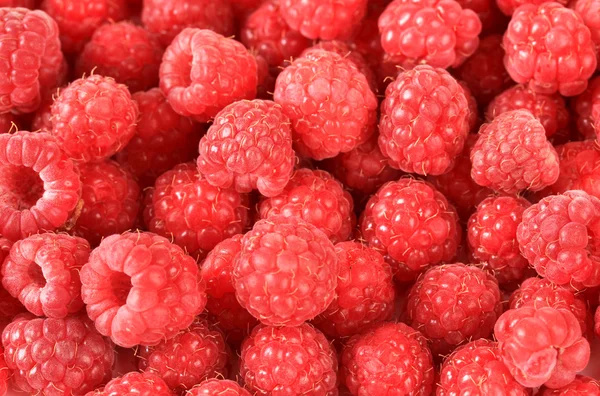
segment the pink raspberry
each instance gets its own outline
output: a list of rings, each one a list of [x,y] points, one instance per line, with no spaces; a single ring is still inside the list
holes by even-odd
[[[558,389],[554,389],[542,388],[539,394],[541,396],[578,396],[583,395],[596,396],[600,395],[600,382],[595,379],[581,375],[577,375],[571,383]]]
[[[340,376],[341,383],[346,385],[351,394],[355,396],[364,395],[390,396],[399,394],[406,395],[424,396],[431,394],[435,373],[433,366],[431,353],[428,348],[426,338],[419,332],[402,323],[386,323],[378,326],[365,333],[352,337],[342,350]]]
[[[533,5],[538,6],[544,3],[544,0],[496,0],[497,5],[504,14],[509,16],[513,15],[518,8],[523,5]],[[567,0],[556,0],[555,2],[565,6],[570,2]]]
[[[111,78],[98,75],[94,75],[73,81],[69,86],[61,90],[59,96],[55,99],[51,109],[52,115],[52,133],[67,155],[79,162],[99,162],[108,158],[119,151],[128,143],[135,133],[136,123],[139,112],[136,104],[126,86],[117,83]]]
[[[561,195],[548,196],[528,208],[523,214],[522,221],[517,230],[517,237],[521,252],[540,275],[559,285],[569,285],[578,288],[582,285],[588,287],[600,286],[600,259],[597,252],[600,241],[598,237],[600,233],[600,199],[591,196],[582,190],[568,191]]]
[[[333,396],[337,395],[337,386],[336,375],[338,364],[335,351],[323,334],[305,322],[297,327],[283,327],[279,328],[261,325],[255,327],[250,336],[244,341],[241,351],[240,375],[247,387],[258,395],[296,395]]]
[[[249,204],[248,197],[239,193],[232,189],[224,189],[210,185],[198,172],[194,163],[186,163],[177,166],[171,170],[166,172],[157,179],[153,188],[147,190],[147,199],[144,214],[145,223],[150,231],[169,238],[193,256],[203,257],[223,240],[244,232],[249,222]]]
[[[96,327],[100,333],[109,337],[118,345],[128,348],[139,344],[146,345],[157,345],[163,340],[174,336],[193,322],[195,316],[203,310],[206,303],[206,295],[199,276],[196,262],[181,249],[164,238],[148,232],[127,232],[120,235],[113,235],[105,238],[97,248],[92,251],[88,263],[81,269],[82,297],[87,307],[88,316],[95,321]]]
[[[503,38],[503,46],[506,52],[504,61],[506,68],[512,79],[521,84],[528,84],[531,89],[540,93],[551,94],[557,92],[564,96],[578,95],[586,89],[588,80],[596,69],[596,50],[589,31],[578,14],[574,11],[566,8],[558,3],[550,2],[539,5],[527,3],[515,11]]]
[[[413,280],[429,266],[451,261],[454,257],[461,240],[461,233],[456,212],[443,195],[427,182],[409,178],[403,178],[398,181],[385,184],[372,196],[361,216],[360,229],[363,237],[368,245],[383,254],[387,262],[391,264],[396,279],[402,282],[409,282]]]
[[[200,122],[206,122],[213,118],[227,105],[243,99],[253,99],[256,95],[256,90],[258,81],[256,60],[241,43],[211,31],[191,28],[186,28],[175,38],[166,50],[159,71],[161,89],[176,113],[193,117]],[[214,3],[218,8],[220,3]]]
[[[455,159],[463,149],[465,140],[469,132],[469,117],[470,113],[466,96],[463,89],[453,77],[445,70],[425,65],[420,65],[411,70],[401,73],[395,81],[388,86],[381,109],[379,145],[384,156],[388,157],[392,166],[406,172],[424,175],[439,175],[451,170]]]
[[[472,164],[471,176],[476,183],[485,187],[511,194],[527,189],[531,191],[538,191],[556,182],[559,174],[559,161],[555,150],[548,140],[543,126],[538,119],[527,110],[514,110],[503,113],[496,117],[488,124],[483,125],[479,132],[479,137],[472,150],[470,157]]]
[[[208,131],[200,141],[197,164],[200,172],[211,185],[222,188],[233,188],[240,193],[248,193],[255,189],[265,196],[275,196],[281,193],[290,179],[295,162],[295,157],[292,145],[291,121],[284,113],[281,106],[271,101],[254,100],[252,101],[238,101],[226,107],[218,113]]]
[[[600,44],[600,2],[597,0],[575,0],[570,3],[570,8],[574,9],[580,16],[585,24],[590,30],[592,40],[598,47]]]
[[[26,310],[18,299],[14,298],[8,291],[6,291],[0,281],[0,333],[8,323],[10,323],[15,316],[26,311]],[[13,244],[11,241],[3,237],[0,237],[0,263],[3,263],[8,255]]]
[[[382,46],[385,52],[395,57],[405,69],[418,64],[423,63],[436,67],[444,68],[460,66],[465,60],[475,52],[479,44],[479,34],[482,28],[482,24],[476,13],[469,9],[463,9],[459,3],[453,0],[394,0],[381,15],[378,22]]]
[[[274,100],[282,106],[285,114],[291,119],[297,152],[301,155],[318,160],[334,157],[341,152],[348,152],[366,141],[374,133],[376,120],[377,100],[370,88],[366,77],[360,72],[352,61],[332,52],[314,49],[294,61],[281,72],[276,82]]]
[[[241,305],[264,324],[276,326],[298,326],[322,313],[334,299],[338,278],[338,261],[333,245],[322,231],[297,217],[272,216],[268,219],[256,222],[252,230],[244,235],[241,242],[241,250],[234,263],[233,277],[237,298]]]
[[[29,394],[52,395],[82,395],[92,390],[111,377],[111,370],[114,360],[113,344],[104,338],[94,329],[93,324],[86,316],[72,316],[63,319],[49,318],[17,319],[7,326],[2,335],[2,342],[4,349],[4,358],[8,367],[13,373],[12,381],[16,388]]]
[[[513,378],[508,369],[502,361],[497,343],[486,339],[478,339],[456,349],[444,362],[441,368],[440,382],[436,391],[436,396],[477,395],[494,395],[527,396],[531,393]]]
[[[596,139],[596,124],[600,118],[600,114],[593,116],[593,106],[600,104],[600,77],[597,77],[590,80],[588,88],[581,94],[574,99],[571,104],[573,117],[575,118],[578,132],[585,139]]]
[[[500,354],[503,361],[517,381],[525,387],[537,387],[543,385],[552,388],[559,388],[568,384],[574,380],[577,373],[585,368],[590,358],[590,347],[588,341],[581,335],[581,329],[575,316],[568,310],[549,307],[536,308],[528,306],[515,309],[511,309],[502,314],[495,325],[494,334],[499,343]]]
[[[251,396],[251,394],[237,383],[230,380],[214,379],[205,381],[191,389],[187,393],[188,396],[216,396],[214,395],[223,396]]]
[[[161,378],[154,374],[147,372],[142,373],[134,371],[113,379],[104,387],[94,392],[90,392],[85,396],[173,396],[173,395],[166,384]]]

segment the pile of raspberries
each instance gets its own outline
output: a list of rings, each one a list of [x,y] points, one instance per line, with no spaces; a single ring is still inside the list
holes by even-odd
[[[600,231],[600,0],[174,0],[0,0],[0,396],[24,394],[43,396],[600,396],[600,373],[593,357],[600,349]]]

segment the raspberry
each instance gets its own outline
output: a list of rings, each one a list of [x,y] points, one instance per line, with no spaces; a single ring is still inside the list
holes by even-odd
[[[57,85],[63,62],[57,23],[45,13],[39,10],[33,11],[23,8],[1,8],[0,13],[0,32],[3,44],[0,50],[0,57],[3,61],[0,74],[2,85],[0,96],[0,114],[11,111],[25,113],[33,112],[38,108],[41,102],[44,89],[49,89]]]
[[[536,117],[526,110],[513,110],[501,114],[493,119],[491,123],[483,125],[479,132],[479,137],[472,150],[470,157],[472,164],[471,176],[476,183],[482,186],[512,194],[527,189],[531,191],[537,191],[552,184],[558,179],[559,171],[559,161],[555,150],[546,138],[544,127]]]
[[[112,379],[106,386],[97,391],[88,393],[86,396],[168,396],[173,396],[173,394],[163,380],[155,374],[147,372],[142,373],[138,372],[130,372],[122,376]]]
[[[417,331],[402,323],[384,323],[363,334],[352,337],[342,351],[340,377],[342,384],[346,385],[352,395],[367,395],[390,396],[399,394],[421,396],[429,395],[432,390],[435,372],[433,366],[431,353],[427,346],[427,340]]]
[[[187,392],[187,396],[216,396],[214,395],[223,396],[251,396],[250,393],[235,382],[229,380],[211,379],[201,383]]]
[[[341,152],[348,152],[367,140],[374,133],[376,120],[377,99],[369,87],[367,79],[356,67],[352,61],[329,51],[315,49],[294,61],[280,73],[275,85],[274,100],[282,106],[285,114],[291,119],[296,147],[298,154],[318,160],[334,157]]]
[[[166,50],[159,71],[161,89],[176,112],[185,116],[193,116],[198,122],[206,122],[213,118],[226,106],[239,100],[255,98],[258,80],[256,60],[241,43],[208,30],[188,28],[182,31],[173,41]],[[214,3],[218,8],[221,3]]]
[[[537,387],[543,385],[553,388],[559,388],[568,384],[574,380],[577,372],[583,370],[589,361],[590,353],[590,347],[588,341],[582,336],[580,327],[574,315],[568,310],[549,307],[536,308],[527,306],[516,309],[510,309],[500,316],[495,326],[495,336],[499,343],[500,354],[503,361],[517,381],[525,387]]]
[[[538,6],[544,3],[544,0],[496,0],[497,4],[500,9],[504,14],[509,16],[513,15],[518,8],[523,5],[533,5]],[[555,2],[564,6],[565,6],[570,2],[567,0],[556,0]]]
[[[119,83],[127,85],[131,92],[149,89],[158,85],[158,72],[162,57],[162,49],[159,42],[146,30],[129,22],[103,25],[97,29],[78,57],[76,69],[76,75],[82,75],[94,73],[104,76],[113,78]]]
[[[114,161],[106,161],[99,163],[84,164],[79,167],[82,186],[82,196],[83,206],[80,214],[71,232],[75,235],[82,237],[88,240],[92,246],[97,246],[104,237],[122,233],[133,228],[139,213],[140,188],[131,174],[123,169]]]
[[[530,394],[528,390],[517,382],[512,376],[500,357],[500,353],[497,343],[484,339],[478,339],[458,348],[445,360],[440,373],[441,380],[436,392],[436,396],[473,395],[499,395],[526,396]]]
[[[195,316],[203,310],[206,302],[204,287],[199,278],[198,269],[194,259],[186,255],[181,248],[171,243],[167,239],[148,232],[126,233],[106,237],[97,248],[92,251],[88,263],[81,269],[82,295],[90,319],[94,320],[96,327],[101,334],[111,337],[116,344],[127,348],[136,345],[155,345],[164,339],[171,338],[191,324]]]
[[[65,156],[53,138],[48,133],[35,133],[21,131],[11,134],[0,134],[0,235],[13,241],[19,240],[42,231],[53,231],[65,225],[78,204],[80,196],[80,180],[71,160]]]
[[[468,118],[470,113],[466,96],[463,89],[451,75],[444,70],[425,65],[420,65],[411,70],[401,73],[395,81],[388,86],[381,109],[379,145],[384,156],[391,159],[390,165],[406,172],[424,175],[440,175],[451,169],[457,156],[463,149],[465,140],[469,132]]]
[[[225,239],[244,232],[249,222],[248,211],[249,204],[248,197],[239,193],[232,189],[224,189],[212,186],[198,173],[195,165],[191,163],[186,163],[177,166],[159,177],[156,181],[155,186],[147,191],[147,203],[144,213],[145,222],[149,230],[171,239],[193,256],[203,257],[220,242]]]
[[[132,99],[138,104],[140,116],[136,125],[136,133],[125,148],[116,154],[116,161],[135,176],[142,187],[153,185],[157,177],[179,164],[193,160],[198,154],[198,142],[201,135],[204,131],[204,127],[194,123],[190,118],[181,116],[175,112],[169,104],[166,98],[157,87],[145,92],[138,92],[132,95]]]
[[[583,191],[568,191],[561,195],[548,196],[530,207],[523,213],[522,221],[517,230],[517,237],[521,252],[540,275],[559,285],[569,284],[577,288],[581,285],[588,287],[600,286],[600,259],[598,255],[598,250],[600,230],[600,199],[589,195]]]
[[[512,79],[521,84],[528,84],[531,89],[540,93],[551,94],[557,92],[564,96],[578,95],[585,90],[588,80],[596,69],[596,51],[588,29],[575,11],[568,9],[557,3],[552,2],[539,5],[525,4],[515,11],[503,38],[503,46],[506,52],[504,61],[506,68]]]
[[[541,396],[576,396],[583,395],[596,396],[600,395],[600,383],[595,379],[581,375],[577,375],[572,383],[558,389],[553,389],[543,388],[539,394]]]
[[[337,257],[333,245],[322,231],[297,217],[272,216],[268,219],[256,222],[252,230],[244,235],[241,242],[241,251],[234,263],[233,278],[239,303],[264,324],[278,326],[298,326],[323,312],[334,299],[338,273]]]
[[[2,335],[2,343],[4,347],[4,358],[9,369],[14,371],[12,381],[22,392],[52,396],[65,395],[80,395],[84,394],[110,378],[114,358],[113,345],[109,340],[105,339],[95,330],[91,321],[83,315],[61,319],[49,318],[17,319],[7,326]]]
[[[255,100],[234,102],[218,113],[207,133],[200,141],[199,150],[198,169],[210,184],[222,188],[233,188],[240,193],[248,193],[257,188],[261,194],[268,197],[280,194],[290,179],[295,162],[294,152],[292,148],[292,133],[289,119],[282,111],[282,107],[272,101]]]
[[[302,324],[298,327],[285,327],[279,328],[261,325],[256,327],[242,345],[240,374],[247,387],[258,395],[297,395],[330,396],[337,395],[337,386],[336,375],[338,364],[335,351],[322,333],[307,324]]]
[[[467,227],[467,237],[471,253],[478,262],[484,263],[484,267],[495,276],[502,287],[503,286],[521,282],[527,274],[529,263],[520,253],[516,235],[518,226],[521,221],[523,213],[531,204],[522,197],[504,196],[494,196],[486,199],[479,204],[475,213],[470,217]]]
[[[10,323],[15,316],[26,311],[18,299],[14,298],[9,292],[5,290],[0,282],[0,333],[8,323]],[[3,263],[5,259],[8,256],[13,243],[6,238],[0,237],[0,263]],[[2,355],[0,351],[0,359]],[[2,371],[0,368],[0,376]],[[2,395],[1,391],[0,395]]]
[[[402,282],[413,281],[426,267],[453,260],[461,239],[461,233],[456,212],[443,195],[427,182],[404,177],[398,181],[385,184],[371,197],[361,217],[360,224],[361,233],[368,245],[383,254],[387,262],[391,264],[396,279]]]
[[[135,134],[135,125],[139,114],[136,102],[132,100],[131,96],[126,86],[118,84],[112,78],[93,75],[86,78],[78,79],[62,90],[52,105],[52,133],[67,155],[79,162],[99,162],[111,156],[123,148]]]
[[[570,8],[574,9],[580,16],[585,24],[590,30],[592,40],[597,46],[600,45],[600,3],[596,0],[576,0],[570,3]]]
[[[459,3],[453,0],[394,0],[381,15],[378,22],[382,46],[385,52],[393,56],[406,68],[422,63],[441,68],[457,67],[476,51],[479,44],[478,36],[483,26],[476,13],[469,9],[463,9]]]
[[[137,351],[140,357],[139,366],[140,370],[154,373],[161,377],[170,388],[179,394],[206,379],[221,375],[226,377],[229,352],[225,339],[221,331],[203,319],[198,319],[187,329],[180,332],[173,338],[163,341],[154,347],[142,347]]]
[[[596,128],[594,124],[598,121],[598,117],[593,117],[592,112],[593,106],[598,103],[600,103],[600,77],[597,77],[590,80],[588,88],[571,103],[572,111],[577,125],[577,129],[580,135],[585,139],[596,139]]]

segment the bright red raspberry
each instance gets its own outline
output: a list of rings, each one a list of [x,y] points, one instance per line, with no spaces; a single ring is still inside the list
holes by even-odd
[[[575,316],[568,310],[549,307],[536,308],[527,306],[516,309],[511,309],[502,314],[495,325],[494,334],[499,343],[500,354],[503,361],[517,381],[525,387],[537,387],[543,385],[552,388],[559,388],[568,384],[575,379],[576,373],[584,369],[588,363],[590,356],[590,347],[588,342],[582,335],[580,326]]]
[[[425,65],[420,65],[399,75],[395,81],[388,86],[381,109],[379,145],[383,155],[389,158],[392,166],[406,172],[424,175],[439,175],[451,170],[455,159],[463,149],[465,140],[469,132],[469,118],[470,112],[465,92],[458,82],[445,70]]]
[[[240,253],[234,263],[233,277],[237,298],[241,305],[264,324],[276,326],[298,326],[322,313],[334,299],[338,278],[338,261],[333,245],[321,230],[297,217],[272,216],[268,219],[256,222],[252,230],[244,235]]]
[[[600,231],[600,199],[591,196],[582,190],[577,191],[568,191],[561,195],[548,196],[528,208],[523,214],[522,221],[517,230],[517,237],[522,254],[536,270],[540,275],[559,285],[570,285],[578,288],[582,285],[588,287],[600,286],[600,260],[597,255]]]
[[[200,172],[210,184],[222,188],[233,188],[240,193],[248,193],[257,188],[262,195],[269,197],[280,194],[290,179],[295,163],[295,158],[292,142],[291,122],[284,113],[281,106],[271,101],[254,100],[252,101],[238,101],[226,107],[218,113],[205,136],[200,140],[197,164]]]
[[[459,3],[453,0],[394,0],[381,15],[378,22],[382,46],[385,52],[397,59],[403,67],[408,68],[417,64],[424,63],[439,68],[457,67],[476,51],[479,44],[479,37],[482,27],[481,21],[475,12],[470,9],[463,9]]]
[[[511,194],[515,194],[523,190],[538,191],[556,182],[559,175],[559,160],[555,150],[548,140],[543,126],[538,119],[527,110],[514,110],[499,114],[491,123],[483,125],[479,132],[479,137],[472,150],[470,157],[472,164],[471,176],[476,183],[485,187]]]
[[[436,396],[481,395],[495,395],[526,396],[530,395],[530,391],[517,382],[512,376],[506,366],[502,361],[497,343],[486,339],[478,339],[456,349],[444,362],[441,368],[440,382],[436,391]]]
[[[234,235],[243,233],[249,223],[249,201],[247,196],[239,193],[232,189],[224,189],[210,185],[198,172],[194,163],[186,163],[177,166],[171,170],[166,172],[157,179],[153,188],[147,190],[147,202],[144,212],[144,218],[149,230],[172,240],[193,256],[203,257],[221,241]]]
[[[600,118],[599,116],[593,117],[593,106],[600,104],[600,77],[597,77],[590,80],[588,88],[571,103],[572,112],[576,122],[578,133],[585,139],[596,139],[596,128],[595,124]]]
[[[156,345],[165,339],[171,338],[191,324],[196,316],[204,309],[206,302],[204,287],[200,279],[196,262],[181,249],[164,238],[148,232],[127,232],[120,235],[113,235],[105,238],[97,248],[92,251],[88,263],[81,269],[82,297],[87,307],[87,312],[101,334],[111,337],[116,344],[128,348],[139,344],[146,345]]]
[[[256,60],[241,43],[211,31],[191,28],[186,28],[176,37],[166,50],[159,71],[161,89],[176,112],[182,115],[194,117],[198,122],[206,122],[213,118],[227,105],[243,99],[253,99],[256,95],[258,79]],[[220,3],[214,3],[218,8]]]
[[[237,383],[231,380],[217,379],[210,379],[196,386],[187,392],[187,396],[251,396],[251,394]]]
[[[600,44],[600,2],[597,0],[576,0],[570,3],[570,8],[574,9],[580,16],[585,24],[590,30],[592,40],[598,47]]]
[[[109,340],[104,338],[95,330],[92,322],[85,316],[72,316],[63,319],[49,318],[17,319],[7,326],[2,335],[2,343],[4,347],[4,358],[9,369],[13,370],[12,383],[23,392],[50,396],[67,395],[82,395],[94,389],[103,382],[110,379],[114,356],[113,345]]]
[[[558,389],[541,388],[539,395],[542,396],[579,396],[583,395],[596,396],[600,395],[600,382],[593,378],[581,375],[577,375],[571,383]]]
[[[322,333],[305,322],[297,327],[284,327],[280,328],[261,325],[257,326],[243,343],[241,351],[240,374],[247,387],[258,395],[297,395],[330,396],[337,395],[337,378],[336,374],[338,366],[336,352]]]
[[[364,74],[360,72],[352,61],[329,51],[314,49],[294,61],[281,72],[276,82],[274,100],[282,106],[285,114],[291,119],[297,152],[301,155],[318,160],[334,157],[341,152],[348,152],[366,141],[375,132],[377,101]]]
[[[14,241],[25,238],[38,232],[53,231],[63,226],[69,221],[79,202],[81,191],[79,176],[72,161],[64,155],[56,141],[48,133],[33,133],[25,131],[21,131],[11,134],[0,134],[0,235]]]
[[[559,92],[564,96],[578,95],[586,89],[588,80],[596,69],[596,50],[589,31],[577,13],[555,2],[548,2],[540,5],[528,4],[521,6],[513,15],[503,39],[503,46],[506,52],[504,64],[512,79],[521,84],[527,84],[536,92],[548,94]]]
[[[137,105],[126,86],[115,82],[112,78],[95,75],[73,81],[69,86],[61,90],[59,96],[55,99],[51,109],[52,115],[52,133],[67,155],[79,162],[99,162],[108,158],[122,149],[135,134],[137,118],[139,113]]]
[[[425,396],[431,393],[434,381],[435,372],[433,366],[431,353],[428,348],[426,338],[419,332],[402,323],[384,323],[361,335],[357,335],[351,338],[342,351],[340,377],[341,383],[346,385],[351,394],[355,396],[364,395],[390,396],[400,394],[404,395]]]
[[[497,5],[504,14],[509,16],[513,15],[517,8],[523,5],[533,5],[538,6],[542,4],[547,1],[541,0],[496,0]],[[565,6],[570,2],[567,0],[556,0],[555,2]]]
[[[14,298],[9,292],[5,290],[0,282],[0,333],[8,323],[10,323],[15,316],[26,311],[26,310],[18,299]],[[0,236],[0,263],[3,263],[5,259],[9,254],[13,243],[9,240]]]
[[[163,380],[155,374],[148,372],[142,373],[135,371],[113,379],[104,387],[94,392],[90,392],[85,396],[170,396],[174,395]]]
[[[360,228],[362,235],[368,245],[383,254],[387,262],[391,264],[396,279],[403,282],[412,281],[429,266],[451,261],[454,257],[461,240],[461,233],[456,212],[443,195],[427,182],[409,178],[403,178],[398,181],[385,184],[371,197],[361,217]]]

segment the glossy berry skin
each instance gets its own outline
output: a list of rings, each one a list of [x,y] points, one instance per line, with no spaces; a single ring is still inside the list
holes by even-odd
[[[117,345],[127,348],[140,344],[150,346],[159,344],[163,339],[172,337],[192,323],[195,316],[204,309],[206,302],[206,295],[200,279],[196,262],[181,249],[164,238],[148,232],[126,233],[109,236],[103,240],[99,247],[93,250],[88,263],[81,269],[82,295],[88,315],[100,333],[112,339]]]
[[[542,388],[541,391],[540,396],[576,396],[583,395],[596,396],[600,395],[600,382],[593,378],[581,375],[577,375],[574,381],[560,389],[554,389]]]
[[[88,77],[76,80],[60,91],[51,108],[52,116],[52,134],[65,152],[69,156],[75,161],[83,163],[88,162],[99,162],[104,160],[121,150],[130,140],[135,132],[135,126],[139,113],[136,102],[132,100],[130,92],[125,85],[119,84],[111,78],[98,75],[92,75]]]
[[[578,133],[585,139],[596,139],[596,124],[600,118],[600,115],[593,115],[593,107],[600,105],[600,78],[597,77],[590,80],[588,88],[580,95],[575,98],[571,105],[572,113],[575,120]]]
[[[188,391],[187,396],[216,396],[214,395],[223,396],[252,396],[247,390],[243,388],[236,382],[230,380],[218,379],[211,379],[201,383]]]
[[[537,191],[552,184],[558,179],[559,171],[559,161],[555,150],[547,139],[543,125],[529,112],[525,110],[514,110],[498,115],[491,123],[483,125],[479,132],[479,137],[470,154],[472,165],[471,175],[476,184],[510,194],[515,194],[523,190]]]
[[[285,114],[291,119],[295,146],[299,155],[319,160],[336,156],[341,152],[347,152],[368,140],[375,130],[377,101],[364,74],[360,72],[352,61],[329,51],[315,49],[295,60],[279,74],[275,86],[274,101],[281,105]]]
[[[517,381],[525,387],[536,387],[544,385],[550,388],[559,388],[568,384],[575,379],[576,373],[584,369],[588,363],[590,356],[590,347],[588,341],[582,336],[580,327],[574,315],[568,310],[549,307],[536,308],[527,306],[506,311],[498,320],[495,326],[494,334],[499,344],[500,353],[503,361]]]
[[[250,336],[244,341],[241,351],[240,375],[249,390],[257,395],[296,395],[333,396],[337,395],[337,387],[336,374],[338,366],[336,352],[322,333],[305,322],[297,327],[283,327],[279,328],[261,325],[255,327]]]
[[[402,323],[386,323],[378,326],[369,331],[351,338],[342,350],[341,357],[340,382],[345,385],[353,396],[366,395],[373,395],[390,396],[399,394],[415,396],[423,396],[431,394],[435,373],[433,366],[431,353],[428,348],[426,338],[419,332]]]
[[[398,181],[385,184],[369,200],[360,220],[360,231],[368,246],[380,252],[391,265],[396,279],[402,282],[410,282],[429,266],[451,261],[455,255],[461,239],[461,233],[456,212],[443,195],[428,183],[410,178],[403,178]]]
[[[3,330],[2,341],[4,349],[4,360],[13,374],[12,381],[16,388],[29,394],[57,395],[82,395],[94,389],[103,382],[110,378],[114,357],[113,344],[104,338],[95,330],[91,321],[86,316],[73,316],[62,319],[50,318],[16,319]]]
[[[304,168],[296,171],[283,191],[278,195],[263,200],[258,207],[260,218],[265,219],[275,215],[281,215],[287,217],[296,216],[320,229],[335,243],[348,240],[356,222],[355,215],[353,211],[353,200],[350,194],[344,189],[342,184],[327,172],[322,170],[313,170]]]
[[[155,374],[147,372],[142,373],[134,371],[113,379],[102,388],[93,392],[89,393],[85,396],[170,396],[174,395],[163,380]]]
[[[459,3],[453,0],[394,0],[379,17],[378,23],[382,47],[386,53],[396,58],[403,67],[408,68],[417,64],[426,64],[440,68],[457,67],[475,52],[479,44],[478,36],[482,28],[482,24],[476,13],[469,9],[463,9]]]
[[[166,50],[159,70],[160,88],[177,114],[193,118],[200,122],[206,122],[212,119],[227,105],[243,99],[252,99],[256,96],[257,80],[257,67],[256,60],[241,43],[211,31],[192,28],[187,28],[178,34]]]
[[[245,234],[241,242],[241,251],[234,263],[233,277],[237,298],[241,305],[264,324],[275,326],[298,326],[322,313],[334,299],[338,280],[338,261],[333,245],[322,231],[297,217],[273,216],[267,219],[256,222],[252,230]]]
[[[548,2],[540,5],[530,4],[524,5],[514,12],[503,39],[503,46],[506,52],[504,60],[505,66],[512,79],[521,84],[528,84],[531,89],[540,93],[551,94],[557,92],[564,96],[578,95],[586,89],[588,80],[596,69],[595,46],[591,39],[590,31],[576,12],[554,2]]]

